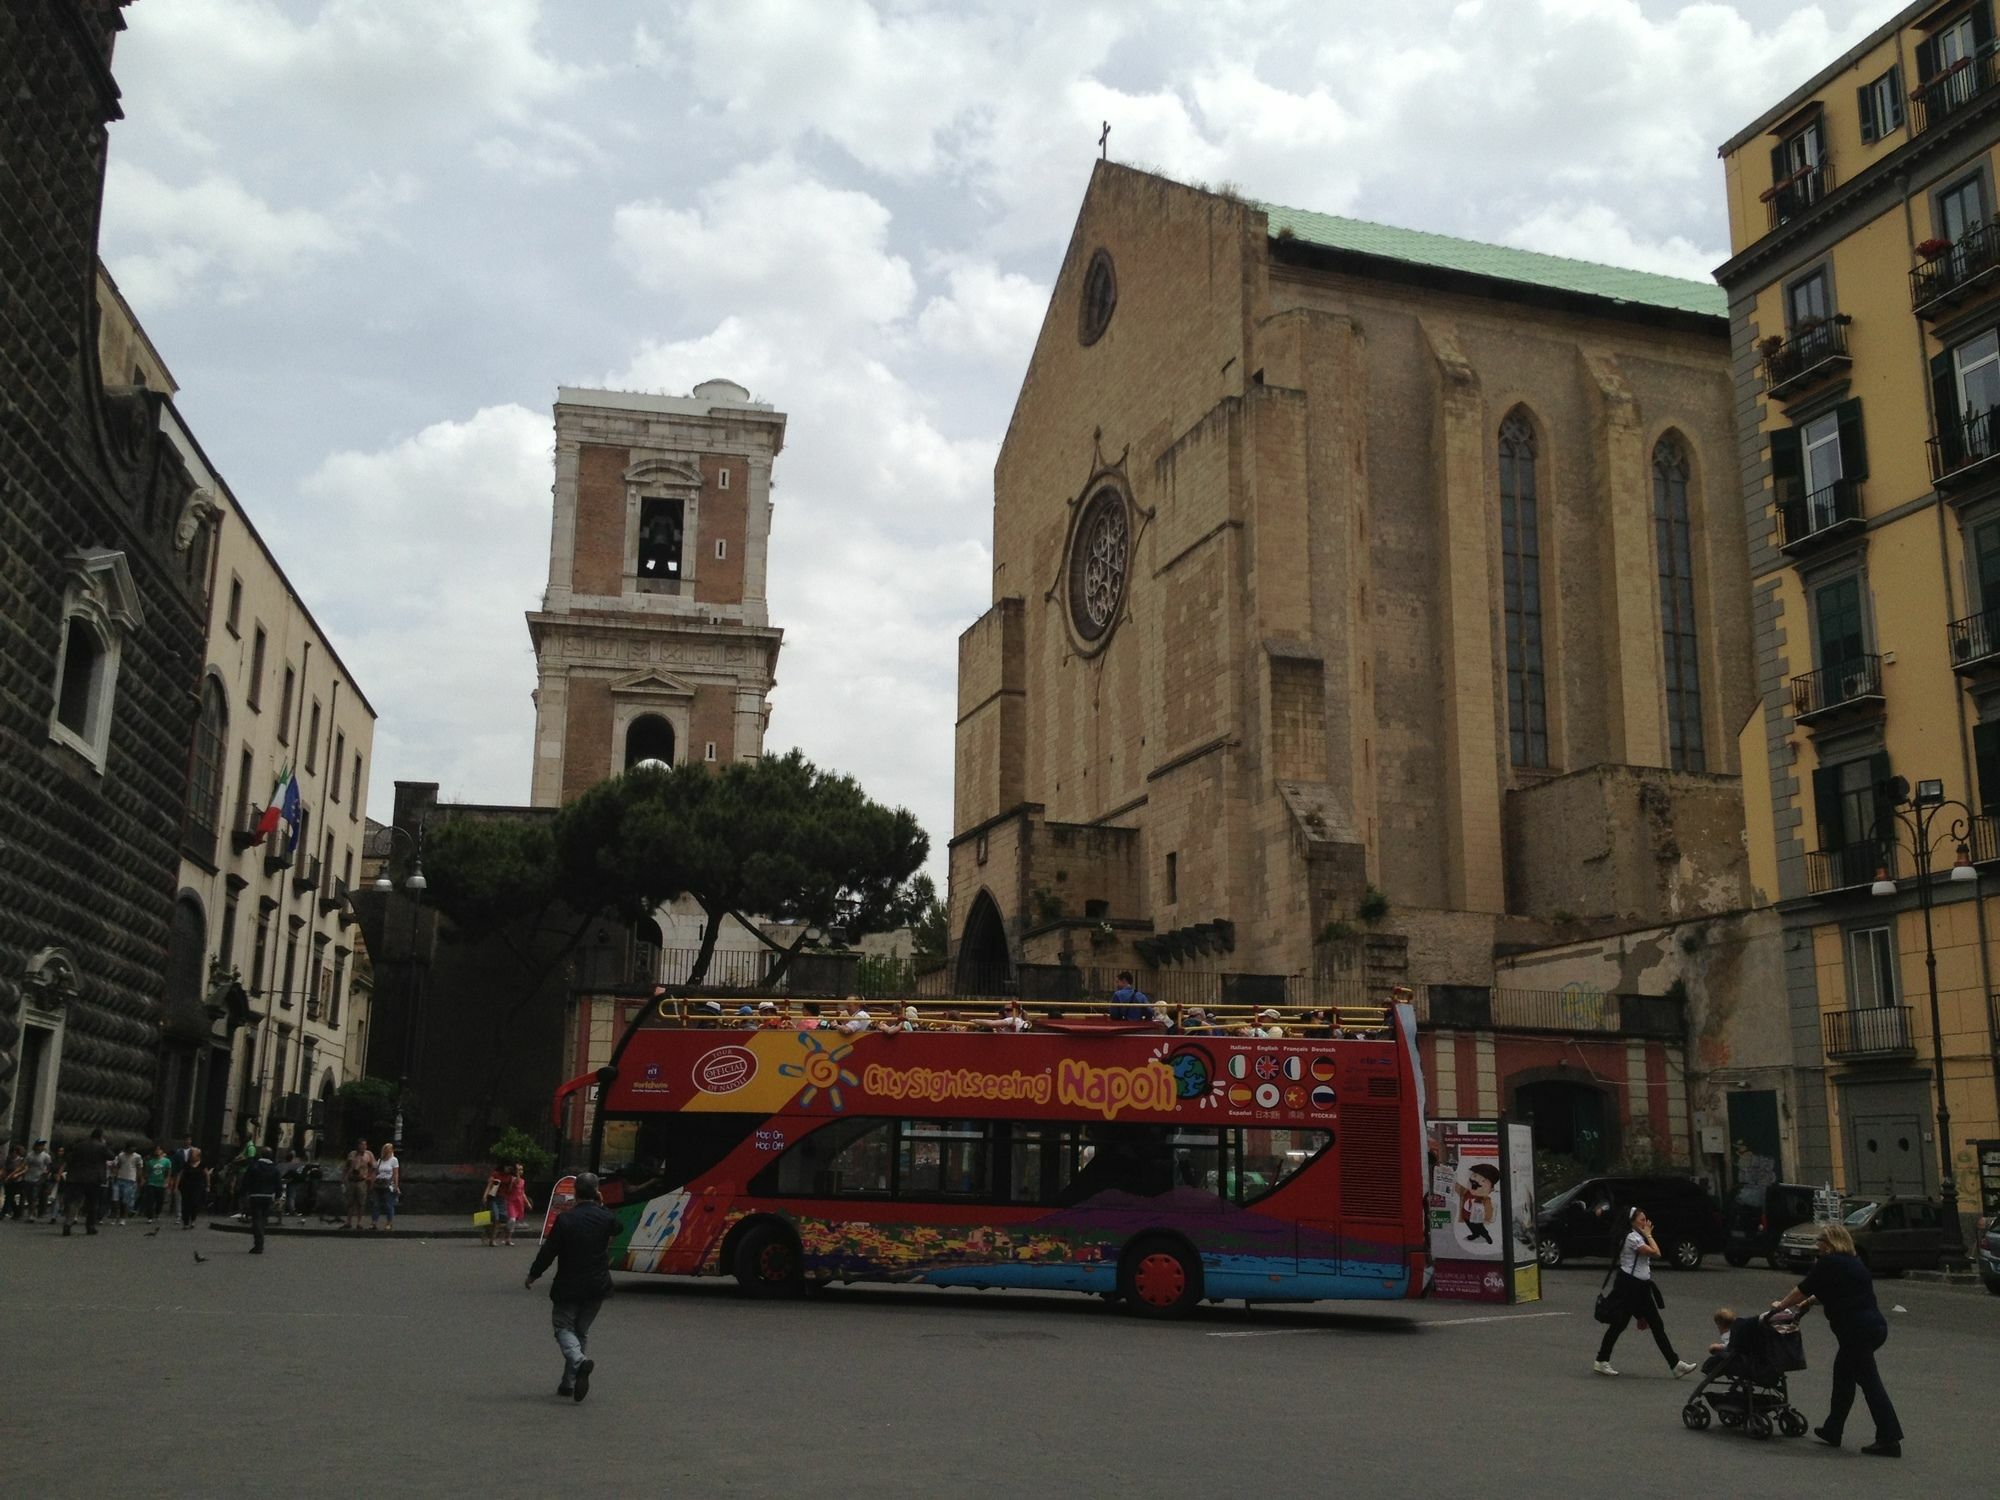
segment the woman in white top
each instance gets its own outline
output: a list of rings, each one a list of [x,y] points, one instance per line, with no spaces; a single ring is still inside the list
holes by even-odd
[[[1633,1208],[1627,1216],[1627,1230],[1616,1262],[1604,1312],[1606,1326],[1592,1370],[1610,1377],[1618,1373],[1609,1363],[1614,1344],[1633,1318],[1640,1318],[1649,1329],[1658,1348],[1676,1379],[1696,1370],[1696,1364],[1678,1358],[1659,1315],[1665,1300],[1652,1277],[1652,1262],[1660,1253],[1649,1217],[1641,1209]]]
[[[393,1232],[397,1201],[400,1189],[400,1161],[396,1154],[395,1143],[385,1141],[376,1160],[371,1207],[371,1230],[383,1230]]]

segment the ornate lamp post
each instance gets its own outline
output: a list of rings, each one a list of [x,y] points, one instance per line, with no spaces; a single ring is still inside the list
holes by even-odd
[[[1916,894],[1923,921],[1940,1164],[1940,1192],[1947,1264],[1963,1265],[1964,1257],[1952,1156],[1950,1116],[1947,1100],[1932,917],[1934,894],[1931,877],[1933,855],[1947,843],[1955,853],[1948,877],[1953,883],[1970,883],[1978,880],[1967,845],[1972,815],[1965,803],[1944,798],[1942,780],[1919,780],[1913,794],[1906,779],[1894,776],[1887,784],[1889,807],[1877,821],[1874,837],[1885,858],[1869,893],[1880,898],[1896,896],[1899,888],[1890,875],[1887,857],[1894,848],[1907,847],[1915,865]],[[1932,832],[1937,817],[1949,808],[1957,812],[1943,832]]]
[[[422,869],[423,825],[419,822],[413,834],[399,827],[390,826],[390,858],[372,885],[379,894],[393,895],[396,887],[389,870],[395,854],[395,841],[400,838],[410,844],[411,860],[409,872],[403,882],[403,889],[410,896],[409,955],[406,976],[405,1018],[401,1070],[398,1082],[396,1114],[393,1134],[399,1150],[403,1139],[405,1103],[417,1032],[416,1019],[421,1002],[422,988],[416,953],[419,904],[429,885]]]

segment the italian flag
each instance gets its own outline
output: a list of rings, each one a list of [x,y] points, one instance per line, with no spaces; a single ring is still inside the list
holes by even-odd
[[[254,843],[261,844],[278,829],[281,822],[289,826],[295,839],[300,817],[300,798],[298,784],[288,764],[279,774],[270,803],[265,808],[256,825]]]

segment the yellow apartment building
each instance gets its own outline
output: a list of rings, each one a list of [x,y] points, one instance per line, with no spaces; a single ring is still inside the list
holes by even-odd
[[[1752,713],[1740,740],[1752,884],[1782,915],[1787,1000],[1802,1079],[1793,1129],[1803,1175],[1865,1193],[1952,1194],[1964,1213],[2000,1211],[2000,1009],[1993,996],[2000,959],[2000,424],[2000,227],[1995,192],[2000,143],[2000,72],[1990,0],[1911,6],[1739,132],[1723,147],[1733,256],[1716,274],[1729,296],[1760,712]]]

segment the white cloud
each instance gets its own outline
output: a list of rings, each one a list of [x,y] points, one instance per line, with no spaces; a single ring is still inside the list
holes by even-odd
[[[162,307],[174,304],[205,279],[225,300],[252,295],[271,282],[296,277],[320,260],[354,251],[358,237],[350,225],[311,208],[276,208],[232,178],[213,172],[183,186],[172,185],[147,170],[113,161],[106,176],[105,234],[128,247],[110,258],[128,297],[138,306]]]
[[[1711,269],[1728,257],[1723,246],[1700,247],[1679,234],[1657,241],[1639,237],[1618,211],[1601,203],[1550,204],[1498,236],[1502,243],[1568,257],[1701,280],[1708,279]]]
[[[915,283],[908,261],[887,249],[890,212],[867,192],[830,187],[783,156],[741,166],[701,192],[697,207],[677,207],[660,199],[621,204],[612,218],[617,257],[643,286],[672,294],[685,309],[746,303],[808,315],[824,324],[881,323],[901,316],[914,297]]]
[[[526,802],[531,767],[534,671],[524,612],[538,605],[546,579],[553,439],[551,415],[505,404],[481,409],[463,421],[440,421],[383,448],[332,452],[299,484],[300,504],[257,520],[379,715],[371,802],[378,817],[386,811],[396,777],[439,781],[448,797],[471,801]]]
[[[1024,369],[1047,308],[1050,288],[1018,273],[1001,271],[992,261],[955,261],[946,263],[948,291],[931,298],[917,319],[917,331],[925,344],[944,353],[979,357],[1009,366],[1014,373]]]

